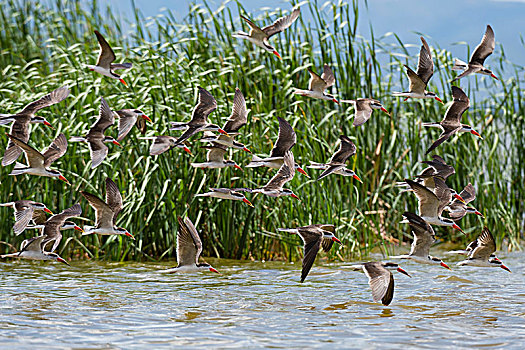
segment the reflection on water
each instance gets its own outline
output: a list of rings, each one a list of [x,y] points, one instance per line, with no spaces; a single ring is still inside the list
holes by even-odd
[[[300,284],[300,265],[278,262],[245,262],[209,259],[223,274],[204,273],[171,275],[160,274],[155,271],[169,267],[171,263],[128,263],[74,262],[70,268],[61,264],[18,261],[0,261],[0,348],[43,348],[47,347],[114,348],[234,347],[238,348],[263,347],[365,347],[398,348],[402,346],[423,346],[429,348],[459,347],[496,348],[511,346],[519,349],[525,336],[525,274],[524,253],[500,257],[513,270],[512,275],[498,268],[458,268],[448,271],[432,266],[403,261],[403,266],[414,277],[410,279],[395,274],[396,290],[393,303],[388,308],[373,302],[366,278],[362,273],[340,268],[341,264],[315,265],[305,283]]]

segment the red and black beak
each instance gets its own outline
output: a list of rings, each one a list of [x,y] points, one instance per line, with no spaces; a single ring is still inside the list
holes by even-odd
[[[440,265],[445,268],[451,270],[450,267],[443,262],[441,262]]]
[[[243,197],[243,202],[250,206],[250,207],[254,207],[253,205],[248,199],[244,198]]]
[[[46,207],[46,208],[43,209],[44,211],[52,215],[53,215],[53,212]]]
[[[501,264],[500,267],[505,270],[509,272],[511,272],[511,270],[507,267],[505,265]]]
[[[398,266],[397,271],[406,275],[409,277],[411,277],[411,275],[406,272],[406,271],[399,267]]]

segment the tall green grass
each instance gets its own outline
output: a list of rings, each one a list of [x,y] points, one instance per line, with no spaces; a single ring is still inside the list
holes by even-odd
[[[277,234],[277,228],[317,223],[334,223],[345,246],[331,250],[332,258],[353,259],[374,250],[390,251],[394,240],[408,241],[409,227],[399,224],[403,210],[416,211],[415,196],[399,193],[393,184],[420,170],[425,151],[438,134],[420,127],[422,121],[441,120],[446,108],[433,101],[412,101],[405,103],[390,96],[390,91],[408,87],[402,64],[416,66],[420,39],[414,34],[413,45],[404,45],[394,34],[376,38],[370,27],[370,40],[358,35],[357,26],[361,9],[357,1],[303,2],[298,22],[272,40],[283,57],[281,61],[243,41],[231,37],[231,33],[243,27],[238,13],[247,13],[240,4],[231,2],[217,9],[193,4],[181,22],[168,10],[152,18],[145,18],[138,9],[128,25],[95,2],[85,7],[80,1],[56,1],[51,7],[28,1],[0,1],[0,65],[3,78],[0,82],[0,113],[14,113],[29,101],[67,83],[73,91],[67,100],[41,112],[57,129],[33,126],[30,144],[44,149],[58,132],[63,132],[68,136],[85,134],[97,114],[101,95],[114,109],[138,107],[154,120],[147,135],[168,134],[168,122],[188,120],[195,101],[196,86],[203,86],[215,96],[219,106],[209,119],[220,124],[230,113],[235,86],[241,89],[252,112],[240,138],[255,154],[268,154],[278,133],[277,115],[287,119],[298,133],[294,152],[297,163],[307,165],[309,160],[327,162],[341,133],[352,137],[358,149],[350,164],[365,183],[334,175],[316,183],[299,174],[288,184],[302,200],[288,198],[251,197],[255,210],[241,203],[193,197],[209,187],[262,186],[275,172],[267,169],[207,170],[191,168],[188,163],[206,158],[197,137],[191,140],[194,157],[175,150],[155,158],[148,155],[150,141],[139,140],[136,128],[124,141],[122,150],[111,145],[108,160],[94,171],[89,168],[87,145],[70,143],[67,154],[55,164],[73,184],[70,188],[52,179],[7,176],[11,167],[1,169],[0,201],[32,197],[58,212],[81,200],[85,217],[94,218],[94,212],[80,196],[80,189],[102,194],[104,178],[109,175],[120,186],[126,204],[118,223],[134,234],[136,241],[115,237],[80,236],[72,232],[66,232],[60,253],[74,258],[91,257],[114,260],[167,258],[175,256],[176,216],[187,215],[197,224],[204,242],[204,255],[232,258],[294,259],[301,254],[298,238]],[[482,142],[467,134],[442,145],[437,152],[456,168],[456,174],[448,180],[450,186],[459,190],[470,181],[479,189],[475,204],[488,218],[483,222],[470,214],[460,222],[467,236],[437,227],[441,239],[463,243],[474,237],[486,223],[499,240],[516,249],[524,232],[524,144],[523,68],[506,61],[503,49],[499,48],[489,59],[491,68],[506,79],[500,83],[478,76],[460,81],[473,103],[464,118],[485,136]],[[331,65],[336,75],[335,91],[340,98],[376,97],[393,113],[391,117],[378,112],[361,128],[352,127],[352,107],[292,96],[292,86],[306,86],[309,78],[306,67],[320,72],[324,63]],[[101,31],[115,50],[118,62],[132,61],[135,67],[124,76],[130,88],[84,69],[83,64],[95,62],[98,50],[94,29]],[[431,86],[446,101],[450,101],[451,54],[430,39],[436,67]],[[13,218],[10,210],[1,207],[0,240],[16,246],[30,233],[15,237],[11,229]],[[292,8],[293,1],[288,9],[248,14],[264,25]],[[250,156],[244,152],[235,152],[230,156],[240,164],[248,164]],[[489,97],[477,98],[479,89],[491,91]],[[313,179],[319,174],[310,170]],[[116,126],[110,131],[116,137]]]

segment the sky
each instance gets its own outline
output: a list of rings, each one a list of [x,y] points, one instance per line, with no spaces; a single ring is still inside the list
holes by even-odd
[[[376,37],[389,32],[395,32],[404,43],[412,43],[419,47],[419,36],[416,32],[423,33],[432,42],[437,41],[440,47],[450,50],[452,54],[463,60],[468,61],[466,46],[456,44],[460,42],[468,42],[473,49],[480,41],[487,24],[491,25],[495,32],[497,45],[502,44],[508,59],[516,64],[525,66],[525,47],[521,42],[520,36],[525,34],[525,28],[523,18],[525,11],[525,0],[442,0],[438,1],[412,0],[368,0],[368,10],[362,0],[359,31],[364,37],[369,38],[369,27],[371,23]],[[145,16],[153,16],[159,14],[162,8],[168,8],[182,17],[186,14],[189,8],[190,0],[135,0],[135,4]],[[259,9],[265,7],[286,9],[291,7],[290,2],[283,0],[240,0],[246,10],[255,15],[260,13]],[[101,0],[101,4],[111,4],[113,8],[117,8],[123,16],[131,12],[131,0]],[[218,0],[208,0],[211,8],[216,8],[223,2]],[[324,0],[318,0],[319,6],[323,4]],[[193,2],[202,3],[202,0],[194,0]],[[235,8],[234,4],[230,5]]]

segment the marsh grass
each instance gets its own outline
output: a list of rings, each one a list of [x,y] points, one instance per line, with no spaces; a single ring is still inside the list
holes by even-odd
[[[108,159],[93,172],[89,166],[87,145],[70,143],[67,154],[55,164],[73,184],[70,188],[50,179],[7,176],[11,167],[1,169],[1,201],[31,197],[58,211],[80,201],[86,218],[95,218],[92,210],[78,193],[81,189],[102,194],[104,178],[109,175],[120,186],[126,204],[118,223],[134,234],[136,241],[114,237],[81,237],[68,231],[60,248],[62,254],[75,258],[91,257],[112,260],[169,258],[175,256],[176,216],[189,215],[202,232],[205,255],[229,258],[296,259],[301,251],[299,238],[276,233],[278,228],[317,223],[334,223],[345,246],[333,248],[330,258],[349,259],[363,256],[376,249],[389,254],[394,240],[410,241],[408,226],[399,224],[403,210],[415,211],[415,196],[399,195],[394,183],[420,170],[425,150],[439,134],[421,127],[421,121],[441,120],[446,108],[432,101],[403,102],[390,96],[390,92],[407,86],[402,64],[416,66],[420,39],[414,34],[413,45],[404,45],[394,33],[377,38],[370,27],[370,39],[358,35],[357,26],[361,9],[357,2],[302,2],[302,15],[293,27],[272,40],[283,57],[281,61],[230,35],[243,27],[237,14],[246,13],[240,4],[231,2],[215,10],[205,5],[193,5],[181,22],[169,10],[149,19],[135,9],[133,22],[125,24],[108,9],[100,8],[96,1],[86,7],[79,1],[56,1],[50,7],[27,1],[6,0],[0,3],[0,65],[3,78],[0,82],[1,113],[14,113],[28,102],[66,83],[73,90],[69,99],[41,112],[57,129],[33,126],[30,143],[42,150],[59,131],[69,136],[85,134],[97,114],[100,96],[105,98],[113,109],[139,107],[154,120],[146,135],[168,134],[168,121],[188,120],[196,98],[196,86],[203,86],[215,96],[219,106],[209,119],[220,124],[230,113],[235,86],[241,88],[251,112],[241,140],[256,154],[268,154],[278,134],[277,115],[286,118],[296,130],[298,143],[293,149],[297,163],[328,161],[341,133],[350,136],[358,146],[357,155],[349,162],[365,183],[333,175],[316,183],[317,172],[310,170],[312,181],[299,174],[288,184],[302,200],[251,197],[255,210],[239,203],[192,196],[211,187],[242,187],[261,186],[275,173],[266,169],[212,170],[193,169],[188,163],[206,158],[196,137],[191,141],[192,157],[175,150],[157,157],[148,156],[149,141],[140,140],[135,128],[123,142],[123,149],[111,145]],[[441,241],[468,242],[487,224],[500,242],[517,249],[524,230],[524,178],[523,68],[507,62],[501,46],[489,60],[502,82],[474,76],[460,81],[473,103],[464,118],[485,136],[482,142],[466,134],[441,146],[436,152],[457,168],[448,185],[459,190],[471,181],[479,191],[475,204],[488,218],[484,222],[470,215],[460,222],[467,236],[437,227]],[[351,127],[351,105],[336,106],[332,103],[292,96],[292,87],[308,85],[307,67],[319,72],[324,62],[330,64],[336,75],[335,93],[344,99],[372,96],[381,100],[393,116],[377,113],[361,128]],[[124,76],[130,88],[83,69],[84,63],[96,61],[98,47],[92,30],[99,29],[114,48],[118,61],[132,61],[135,67]],[[445,102],[450,102],[451,54],[430,39],[436,67],[431,86]],[[12,232],[12,211],[2,207],[0,240],[17,246],[28,233],[16,238]],[[253,20],[265,24],[285,12],[279,10],[258,13]],[[244,152],[235,152],[230,156],[240,164],[247,164],[251,158]],[[477,97],[479,90],[489,91],[482,99]]]

